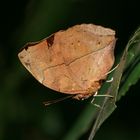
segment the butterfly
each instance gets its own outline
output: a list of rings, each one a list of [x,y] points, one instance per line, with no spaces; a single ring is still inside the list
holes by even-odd
[[[97,25],[91,24],[82,24],[80,25],[76,25],[65,30],[59,31],[40,41],[36,42],[28,43],[22,49],[19,53],[18,56],[21,62],[30,73],[42,84],[47,87],[51,89],[59,92],[65,94],[73,95],[72,98],[80,100],[86,99],[93,95],[101,88],[103,81],[107,78],[107,74],[113,66],[114,62],[114,49],[116,41],[115,34],[114,30]]]

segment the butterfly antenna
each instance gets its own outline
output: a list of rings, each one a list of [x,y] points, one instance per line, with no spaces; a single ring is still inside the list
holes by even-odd
[[[59,102],[73,97],[74,96],[76,95],[71,95],[57,99],[43,102],[43,104],[46,106],[50,106],[48,105],[54,104]]]

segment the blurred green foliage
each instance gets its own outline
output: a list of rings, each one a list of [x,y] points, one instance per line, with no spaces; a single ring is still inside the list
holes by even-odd
[[[115,54],[120,56],[130,36],[140,23],[139,12],[139,5],[138,0],[129,1],[116,0],[112,1],[90,0],[43,0],[39,1],[35,0],[16,0],[10,1],[1,1],[0,8],[0,14],[1,18],[0,25],[1,36],[0,41],[0,63],[1,71],[0,75],[1,79],[0,90],[0,140],[27,140],[31,139],[36,140],[60,140],[69,132],[76,121],[83,111],[86,111],[86,106],[90,104],[90,100],[84,101],[67,100],[63,102],[47,107],[47,108],[43,106],[42,102],[48,100],[65,96],[46,88],[37,82],[23,67],[20,63],[17,57],[19,50],[26,42],[33,41],[37,41],[59,30],[64,29],[76,24],[85,23],[90,23],[99,24],[116,30],[118,39]],[[95,137],[95,140],[100,140],[105,139],[112,140],[122,140],[126,139],[129,140],[133,139],[138,140],[140,139],[140,119],[139,121],[140,111],[138,108],[140,105],[139,99],[140,99],[138,82],[135,86],[132,86],[127,95],[120,100],[117,104],[118,108],[116,110],[111,116],[102,126]],[[81,136],[81,140],[88,139],[89,131]]]

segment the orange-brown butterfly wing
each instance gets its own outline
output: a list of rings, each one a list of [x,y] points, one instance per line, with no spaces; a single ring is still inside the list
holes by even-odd
[[[110,70],[114,62],[114,47],[116,39],[115,38],[115,33],[113,30],[99,26],[91,24],[80,24],[82,25],[77,25],[70,28],[65,31],[60,31],[41,41],[36,43],[30,43],[26,45],[23,49],[18,55],[22,63],[40,83],[52,89],[63,93],[74,94],[87,94],[91,88],[91,92],[95,92],[99,89],[100,85],[97,88],[95,83],[102,79],[106,78],[105,74]]]

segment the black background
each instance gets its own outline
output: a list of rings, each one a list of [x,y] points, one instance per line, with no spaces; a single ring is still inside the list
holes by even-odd
[[[140,5],[137,0],[130,1],[128,0],[108,0],[104,1],[98,0],[44,0],[40,1],[34,0],[21,0],[3,1],[1,0],[0,5],[0,69],[0,77],[1,81],[0,88],[0,140],[27,140],[31,139],[38,140],[50,140],[61,139],[71,127],[76,119],[84,108],[88,101],[82,102],[69,100],[50,106],[46,109],[42,104],[42,101],[54,98],[58,98],[63,96],[46,88],[37,82],[24,68],[20,63],[17,56],[19,50],[26,42],[39,40],[61,29],[65,29],[76,24],[85,23],[92,23],[101,25],[116,30],[116,35],[118,39],[115,54],[119,54],[124,48],[131,35],[137,28],[140,24],[140,15],[139,9]],[[118,107],[102,126],[96,135],[95,140],[102,140],[106,139],[111,140],[132,140],[130,139],[139,140],[140,138],[140,112],[139,105],[140,107],[139,81],[136,85],[132,86],[128,93],[117,103]],[[81,139],[87,139],[88,133],[81,137]]]

